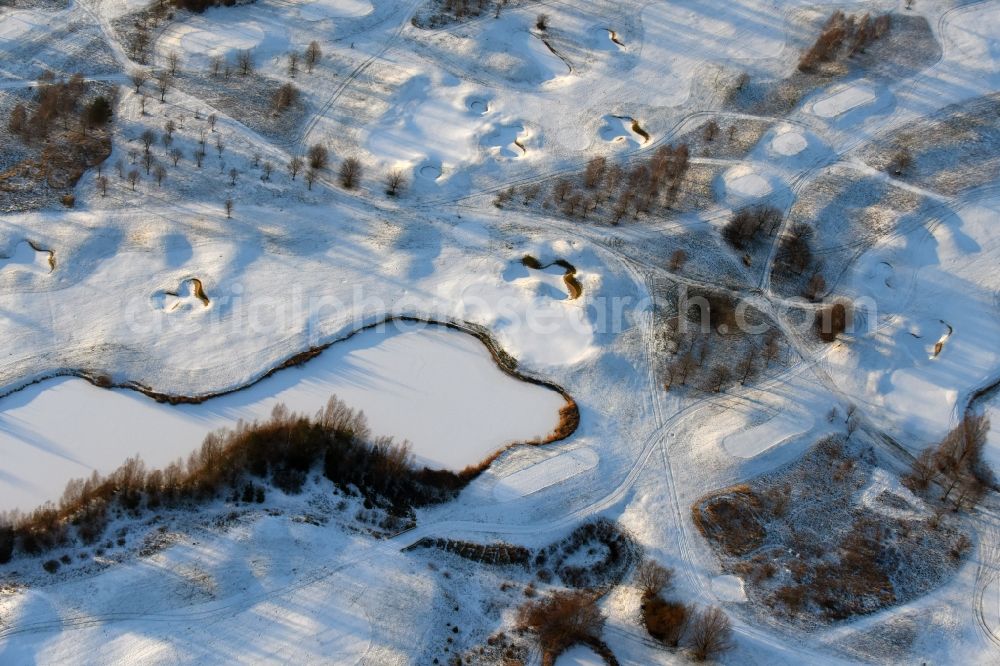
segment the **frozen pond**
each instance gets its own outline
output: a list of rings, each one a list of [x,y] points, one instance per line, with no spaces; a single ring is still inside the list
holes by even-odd
[[[390,325],[368,330],[336,344],[302,366],[283,370],[247,389],[213,399],[199,405],[165,405],[132,391],[100,389],[79,378],[53,378],[0,399],[0,509],[29,509],[46,500],[58,499],[68,479],[89,475],[94,469],[107,474],[131,455],[140,454],[148,466],[160,467],[195,450],[209,431],[245,420],[266,418],[278,401],[299,412],[316,413],[333,393],[368,416],[373,433],[410,440],[419,462],[438,468],[459,469],[478,462],[507,443],[543,437],[554,429],[565,401],[557,392],[509,377],[498,368],[481,342],[472,336],[440,326]]]

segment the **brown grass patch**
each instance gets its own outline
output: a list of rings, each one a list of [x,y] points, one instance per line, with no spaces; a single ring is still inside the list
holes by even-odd
[[[762,504],[759,496],[747,486],[743,485],[704,497],[692,506],[692,515],[694,523],[705,537],[715,542],[729,554],[735,556],[744,555],[758,548],[763,542],[766,531],[758,516],[762,510]]]

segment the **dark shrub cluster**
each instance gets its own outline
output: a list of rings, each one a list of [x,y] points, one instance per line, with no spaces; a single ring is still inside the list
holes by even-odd
[[[112,114],[111,102],[107,97],[99,96],[87,102],[83,99],[89,87],[81,74],[75,74],[67,80],[57,79],[49,72],[39,78],[33,102],[30,106],[20,103],[14,106],[8,120],[8,129],[27,143],[46,140],[51,133],[79,128],[83,130],[104,125],[111,120]]]
[[[613,655],[600,638],[606,619],[597,604],[598,595],[586,590],[558,591],[544,598],[528,601],[518,609],[516,619],[518,628],[535,636],[542,654],[542,664],[555,664],[556,658],[570,647],[581,643],[589,645],[600,651],[608,663],[618,664]]]
[[[539,567],[550,567],[567,586],[578,588],[606,589],[612,587],[623,579],[638,557],[640,548],[633,538],[612,521],[602,518],[581,525],[565,538],[536,553],[535,564]]]
[[[650,636],[669,648],[677,648],[683,644],[690,649],[691,656],[699,662],[714,657],[732,648],[732,633],[730,620],[722,610],[712,606],[699,612],[693,605],[665,597],[664,593],[670,588],[673,571],[648,559],[636,568],[635,581],[642,592],[641,611],[642,622]]]
[[[109,95],[90,95],[90,86],[79,73],[66,80],[57,78],[48,71],[39,78],[33,99],[29,102],[17,104],[12,110],[7,123],[8,129],[26,145],[35,148],[30,155],[0,175],[0,190],[8,179],[25,183],[33,183],[36,191],[44,189],[43,184],[54,190],[73,187],[86,170],[101,163],[110,155],[112,147],[110,133],[106,127],[112,118],[113,98]],[[72,207],[76,201],[71,193],[65,193],[62,197],[63,206]]]
[[[838,302],[823,306],[816,312],[814,326],[817,335],[823,342],[830,343],[835,341],[839,335],[845,332],[852,325],[852,310],[849,303]]]
[[[526,566],[530,563],[532,552],[525,547],[506,543],[481,544],[473,542],[449,539],[428,537],[421,540],[404,549],[408,551],[424,548],[434,548],[455,554],[466,559],[484,564],[497,565],[517,565]]]
[[[793,224],[782,237],[776,261],[778,270],[796,275],[801,275],[813,265],[814,256],[811,245],[811,241],[814,233],[812,228],[804,224]]]
[[[749,246],[762,237],[770,237],[775,233],[781,220],[781,211],[771,206],[757,205],[743,208],[735,212],[725,226],[722,233],[724,240],[732,247],[739,250],[746,250]]]

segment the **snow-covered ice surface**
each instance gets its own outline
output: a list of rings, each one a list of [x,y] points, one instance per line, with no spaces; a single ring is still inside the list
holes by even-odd
[[[106,474],[131,455],[140,455],[147,464],[161,468],[176,458],[186,459],[207,432],[243,421],[265,420],[279,402],[297,413],[315,414],[333,394],[366,414],[374,432],[410,442],[418,462],[432,467],[458,470],[477,463],[506,444],[543,437],[555,427],[564,400],[558,393],[505,376],[495,365],[483,345],[473,337],[436,326],[390,324],[360,333],[335,345],[302,366],[281,371],[248,388],[195,405],[169,406],[129,390],[102,390],[77,377],[46,380],[0,400],[0,445],[5,457],[0,482],[0,507],[26,509],[57,498],[68,479],[89,476],[93,469]]]
[[[66,478],[113,467],[137,452],[153,466],[187,453],[213,428],[265,415],[279,398],[298,410],[315,411],[332,392],[367,412],[375,432],[411,440],[421,460],[460,468],[508,442],[547,434],[563,401],[556,393],[503,376],[477,340],[456,332],[364,333],[241,391],[197,406],[166,407],[140,395],[50,376],[72,370],[183,396],[222,392],[249,385],[287,358],[394,314],[482,326],[523,373],[562,385],[580,406],[581,426],[567,441],[509,449],[449,503],[418,510],[414,531],[382,540],[351,530],[364,506],[312,478],[301,497],[270,491],[264,508],[217,501],[198,515],[164,517],[163,529],[117,516],[107,538],[127,545],[63,549],[72,561],[55,576],[42,572],[39,559],[19,556],[0,571],[0,663],[432,663],[449,637],[455,650],[477,647],[497,630],[511,631],[512,611],[476,582],[482,569],[434,554],[434,567],[403,549],[424,536],[542,547],[595,515],[617,519],[656,560],[675,568],[673,597],[723,607],[735,622],[735,647],[720,663],[996,663],[1000,638],[1000,532],[992,499],[972,517],[973,549],[955,575],[926,596],[879,613],[805,632],[756,615],[739,577],[727,575],[691,520],[690,505],[706,493],[791,464],[819,438],[854,428],[891,461],[856,498],[881,511],[884,491],[903,498],[901,449],[915,454],[955,426],[975,392],[1000,378],[1000,201],[997,174],[986,173],[979,188],[947,195],[861,163],[859,150],[938,112],[1000,90],[1000,1],[817,3],[813,1],[513,3],[494,16],[423,30],[410,22],[422,4],[364,0],[260,0],[176,17],[151,31],[151,67],[163,67],[176,52],[185,75],[205,76],[212,56],[252,49],[259,79],[300,88],[302,121],[271,141],[247,126],[271,120],[270,100],[243,99],[251,111],[191,95],[182,76],[161,105],[151,85],[144,113],[130,85],[118,88],[108,196],[100,196],[92,169],[75,186],[75,207],[0,215],[0,508],[57,496]],[[821,347],[787,314],[811,305],[776,293],[766,269],[745,266],[716,236],[733,208],[767,202],[787,213],[796,198],[814,193],[833,168],[928,203],[900,224],[822,256],[828,291],[864,304],[866,329]],[[674,279],[743,296],[785,326],[792,361],[716,393],[664,388],[657,287]],[[717,157],[692,149],[692,165],[707,176],[711,206],[633,221],[566,220],[552,201],[493,207],[495,193],[574,173],[595,155],[629,167],[681,135],[695,136],[709,117],[718,120]],[[900,78],[882,69],[824,79],[777,116],[746,116],[727,107],[728,87],[745,71],[753,83],[795,76],[797,61],[833,8],[925,18],[941,55]],[[77,68],[114,85],[139,66],[118,39],[141,0],[84,0],[0,10],[0,108],[6,112],[55,53],[85,53],[91,40],[111,41],[118,74],[85,56]],[[639,622],[638,593],[627,581],[600,600],[609,622],[602,637],[623,664],[672,663],[683,657],[652,645]],[[112,170],[118,159],[129,165],[143,129],[161,130],[169,119],[183,157],[159,187],[143,173],[134,193]],[[315,142],[329,146],[334,162],[309,188],[284,167]],[[314,72],[289,77],[287,53],[316,39],[324,51]],[[523,255],[575,265],[584,294],[571,300],[559,269],[525,269]],[[359,189],[347,192],[335,182],[340,159],[350,154],[366,167]],[[745,122],[761,125],[757,144],[737,150],[726,143],[729,129]],[[850,191],[817,212],[844,219],[856,212]],[[396,168],[408,177],[400,196],[386,197],[385,171]],[[577,646],[558,663],[600,663],[590,650]],[[996,393],[971,406],[1000,422]],[[206,128],[209,156],[200,170],[191,159]],[[1000,467],[1000,441],[993,430],[987,460]],[[255,153],[275,167],[269,180],[253,165]],[[668,269],[677,248],[689,253],[685,268]],[[145,533],[162,534],[162,548],[143,549]],[[534,25],[542,11],[550,16],[545,32]]]

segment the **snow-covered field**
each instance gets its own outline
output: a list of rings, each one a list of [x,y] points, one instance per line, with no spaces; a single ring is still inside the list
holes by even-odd
[[[34,91],[45,67],[116,90],[106,196],[94,167],[72,188],[73,205],[23,210],[1,172],[0,247],[0,512],[57,499],[67,479],[111,470],[136,453],[152,468],[189,455],[211,430],[268,416],[276,402],[312,414],[333,394],[366,414],[374,433],[410,441],[418,464],[458,470],[513,442],[544,438],[557,425],[561,394],[504,373],[476,337],[437,326],[355,330],[397,315],[451,323],[487,334],[517,373],[562,387],[579,407],[580,425],[570,437],[548,445],[510,447],[450,501],[417,509],[413,531],[375,538],[371,504],[311,475],[301,496],[270,489],[263,505],[216,498],[193,510],[114,512],[96,543],[61,543],[40,557],[19,552],[0,568],[0,663],[446,663],[513,632],[517,604],[566,586],[534,566],[486,565],[437,550],[404,550],[424,538],[542,548],[596,516],[618,522],[652,558],[674,569],[672,598],[725,610],[733,621],[734,645],[718,663],[996,663],[1000,656],[1000,522],[995,492],[957,520],[972,544],[939,588],[872,614],[801,629],[755,601],[753,576],[727,570],[692,520],[691,506],[708,493],[786,468],[825,436],[849,437],[872,456],[871,482],[852,496],[856,506],[894,518],[928,520],[934,512],[889,506],[885,497],[915,497],[899,482],[910,458],[938,441],[969,412],[1000,420],[1000,210],[997,113],[955,119],[953,135],[905,137],[920,122],[984,103],[1000,88],[1000,0],[815,2],[767,0],[555,3],[514,1],[476,16],[420,28],[434,8],[418,0],[266,0],[175,15],[151,26],[145,55],[128,40],[146,0],[36,0],[0,12],[0,150],[33,151],[8,129],[7,114]],[[725,358],[717,389],[667,379],[666,365],[697,350],[671,347],[665,318],[675,286],[726,294],[773,322],[783,344],[778,360],[752,355],[757,371],[741,378],[741,359]],[[569,213],[555,190],[601,156],[625,184],[658,149],[684,139],[703,199],[611,220]],[[640,622],[639,594],[628,577],[599,595],[606,622],[601,638],[622,664],[680,663],[687,653],[658,646]],[[837,7],[857,16],[890,12],[900,32],[813,75],[797,70],[799,59]],[[753,252],[731,248],[719,233],[736,208],[772,204],[783,221]],[[826,345],[812,331],[817,308],[803,288],[814,274],[824,279],[817,297],[853,302],[858,326]],[[806,223],[815,261],[798,276],[777,271],[793,219]],[[171,395],[225,394],[196,405],[165,405],[132,390],[101,388],[81,377]],[[871,149],[903,137],[912,144],[912,166],[896,169]],[[308,176],[287,166],[316,143],[329,148],[331,163]],[[162,95],[154,77],[135,91],[130,72],[161,73],[176,56],[178,72]],[[597,652],[579,644],[558,657],[558,666],[604,663]],[[299,90],[291,111],[275,111],[270,94],[288,82]],[[357,188],[342,187],[338,169],[351,156],[363,169]],[[323,52],[313,68],[288,60],[314,40]],[[327,344],[319,357],[264,377],[288,358]],[[983,458],[1000,473],[1000,438],[989,433]],[[571,264],[583,293],[574,299],[556,260]],[[580,190],[581,208],[604,205],[597,184]],[[251,52],[254,72],[244,76],[235,64],[240,52]],[[143,166],[143,131],[155,131],[149,167]],[[228,74],[210,72],[216,56],[231,63]],[[392,170],[402,174],[400,191],[387,194]]]

